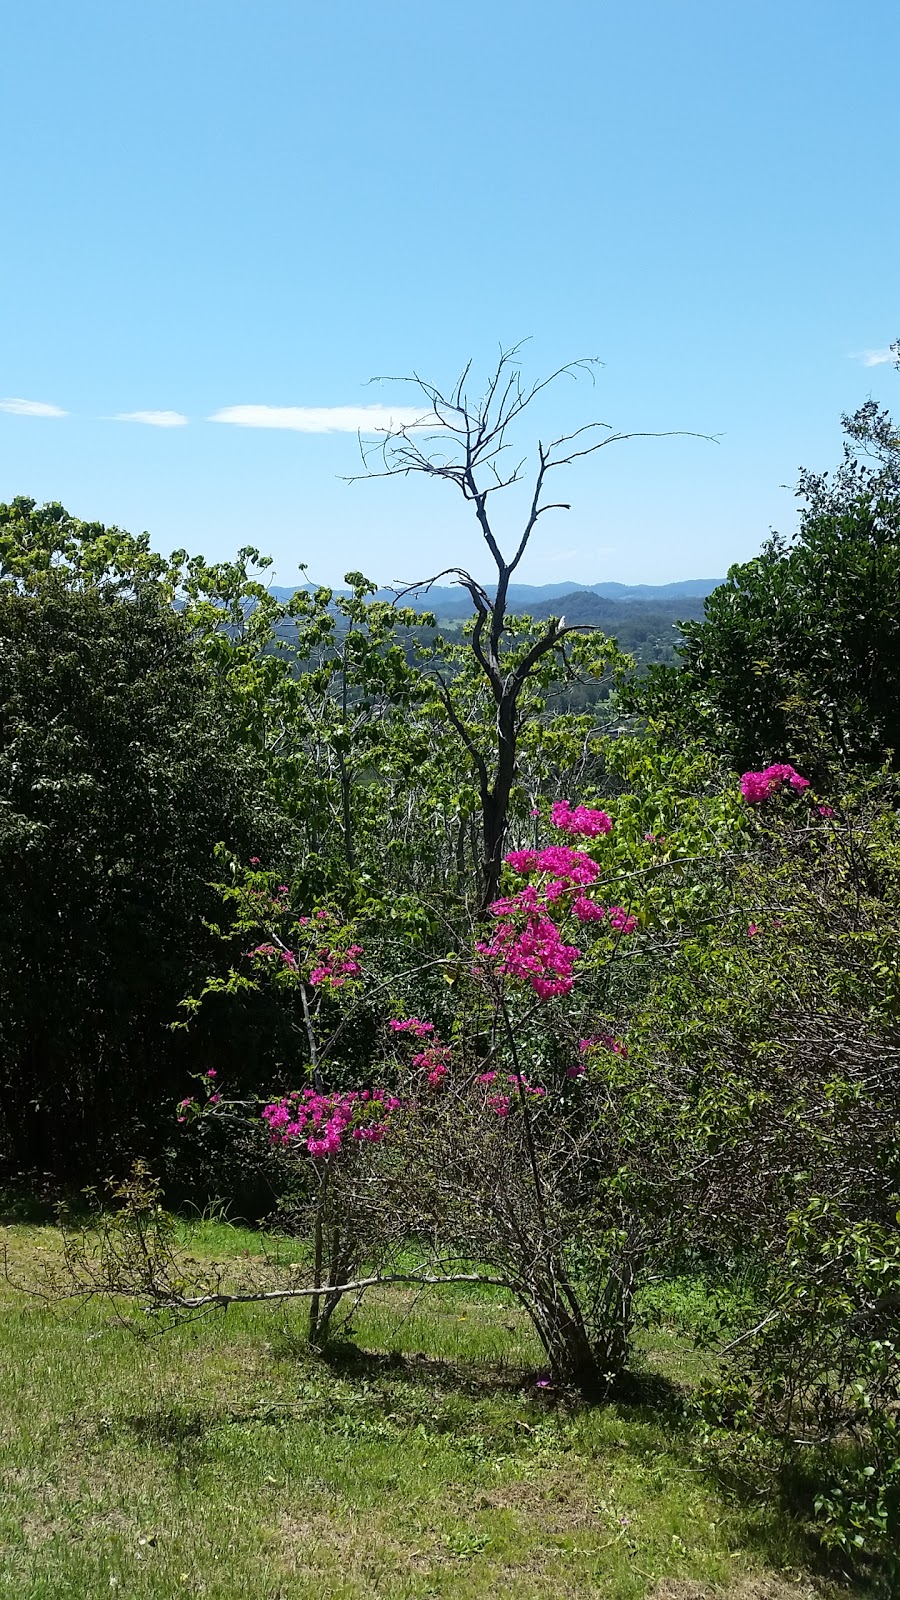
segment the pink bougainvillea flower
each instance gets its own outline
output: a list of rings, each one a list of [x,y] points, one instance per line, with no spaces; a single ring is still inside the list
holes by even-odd
[[[610,926],[618,932],[626,935],[632,933],[637,927],[637,917],[628,913],[622,906],[607,907],[606,913]]]
[[[751,922],[748,927],[747,932],[747,936],[751,938],[757,935],[760,931],[759,926],[756,924]]]
[[[422,1051],[413,1057],[413,1065],[427,1070],[427,1083],[434,1088],[439,1087],[448,1074],[451,1056],[450,1047],[434,1043],[429,1045]]]
[[[551,821],[555,827],[570,834],[591,837],[608,833],[612,827],[612,820],[605,812],[583,806],[572,808],[568,800],[560,800],[553,803],[551,807]]]
[[[408,1032],[417,1038],[422,1038],[435,1032],[434,1023],[422,1021],[417,1016],[405,1019],[390,1019],[388,1026],[395,1033]]]
[[[576,918],[582,922],[598,921],[602,920],[605,914],[604,907],[591,900],[586,896],[580,895],[573,901],[571,909]]]
[[[826,819],[834,818],[835,813],[833,808],[827,805],[818,805],[816,809],[819,815]]]
[[[579,1039],[578,1045],[579,1051],[582,1055],[595,1048],[602,1048],[607,1050],[623,1059],[627,1059],[628,1053],[627,1047],[624,1042],[615,1038],[606,1031],[598,1035]]]
[[[601,870],[598,864],[584,852],[568,846],[552,846],[539,850],[510,851],[504,859],[518,875],[527,876],[538,873],[546,873],[569,880],[574,884],[582,885],[594,882]]]
[[[249,864],[254,867],[259,866],[260,864],[260,858],[253,856],[255,857],[249,858]]]
[[[760,772],[754,771],[745,772],[740,778],[740,787],[745,800],[752,805],[760,804],[779,791],[786,784],[797,793],[810,787],[810,780],[800,775],[789,763],[775,763]]]
[[[381,1091],[349,1091],[327,1094],[308,1088],[265,1106],[262,1112],[263,1121],[268,1125],[272,1143],[279,1146],[302,1145],[315,1159],[339,1154],[346,1134],[355,1142],[377,1142],[387,1134],[389,1114],[400,1107],[400,1100]]]

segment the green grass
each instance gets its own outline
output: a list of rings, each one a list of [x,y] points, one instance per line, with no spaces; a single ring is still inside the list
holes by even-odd
[[[777,1573],[800,1577],[806,1549],[800,1532],[763,1505],[751,1511],[728,1500],[702,1468],[695,1443],[676,1405],[584,1408],[535,1385],[541,1353],[520,1314],[497,1294],[385,1292],[368,1300],[355,1321],[355,1350],[327,1362],[302,1344],[303,1311],[245,1307],[149,1337],[133,1309],[133,1330],[108,1305],[45,1306],[7,1284],[0,1295],[0,1594],[28,1600],[206,1596],[210,1600],[304,1600],[308,1597],[481,1597],[553,1600],[596,1595],[639,1600],[669,1578],[760,1597],[810,1593]],[[700,1359],[661,1314],[641,1353],[649,1390],[673,1396],[696,1376]],[[261,1236],[211,1221],[182,1230],[184,1249],[198,1257],[257,1256]],[[13,1279],[59,1248],[54,1230],[20,1225],[4,1229]]]

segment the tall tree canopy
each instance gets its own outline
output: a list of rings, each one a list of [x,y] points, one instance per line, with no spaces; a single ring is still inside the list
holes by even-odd
[[[802,510],[794,536],[772,535],[756,559],[731,568],[727,580],[706,599],[704,620],[685,623],[681,666],[652,668],[644,683],[631,691],[631,703],[668,724],[696,730],[698,723],[739,769],[789,757],[817,770],[832,760],[844,765],[900,760],[900,428],[872,401],[845,421],[844,459],[835,474],[803,472],[797,490]]]
[[[183,1080],[182,1044],[168,1029],[186,989],[210,968],[215,943],[203,922],[213,911],[214,848],[219,839],[245,854],[259,847],[265,802],[253,756],[230,736],[229,708],[221,687],[201,663],[185,621],[150,591],[124,596],[113,587],[80,587],[58,570],[29,593],[14,581],[0,582],[0,1068],[0,1140],[18,1166],[77,1170],[153,1111]]]

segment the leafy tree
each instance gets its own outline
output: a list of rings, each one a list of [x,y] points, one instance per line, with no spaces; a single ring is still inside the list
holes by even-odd
[[[216,909],[210,881],[216,840],[226,840],[245,856],[275,834],[259,762],[234,741],[228,702],[198,653],[185,622],[144,585],[127,597],[111,586],[72,584],[59,569],[24,593],[12,580],[0,584],[0,1137],[16,1166],[80,1174],[120,1140],[144,1140],[138,1128],[157,1117],[158,1102],[176,1091],[183,1072],[183,1045],[167,1031],[183,993],[220,954],[203,921]],[[215,1048],[210,1031],[194,1048]]]
[[[568,623],[558,615],[525,627],[507,611],[510,585],[542,516],[569,509],[568,503],[548,499],[549,475],[616,442],[654,434],[618,433],[596,420],[537,446],[537,463],[516,545],[509,557],[503,553],[496,525],[494,497],[522,481],[525,462],[509,456],[519,418],[558,378],[592,372],[598,363],[592,359],[571,362],[531,385],[524,383],[518,359],[521,345],[501,351],[484,393],[473,398],[468,391],[471,361],[449,391],[416,375],[403,381],[414,384],[424,406],[419,424],[387,431],[379,444],[362,452],[366,464],[379,456],[382,467],[369,469],[368,476],[401,478],[417,473],[450,484],[471,508],[498,577],[492,593],[464,569],[453,565],[410,589],[426,589],[447,575],[468,592],[476,615],[469,633],[470,677],[484,692],[490,708],[481,732],[451,692],[445,674],[435,673],[445,713],[463,746],[477,787],[481,821],[480,908],[483,913],[497,896],[515,783],[520,734],[529,720],[528,697],[535,684],[576,675],[578,668],[593,677],[602,676],[618,656],[614,646],[601,637],[595,644],[577,635],[595,632],[589,623]]]
[[[835,474],[803,472],[796,491],[801,504],[799,527],[791,538],[773,535],[755,560],[732,567],[725,582],[706,599],[704,621],[684,622],[680,667],[652,667],[643,681],[631,685],[627,702],[671,731],[701,731],[739,770],[789,758],[824,777],[830,766],[900,760],[900,431],[887,412],[870,402],[845,422],[844,460]]]

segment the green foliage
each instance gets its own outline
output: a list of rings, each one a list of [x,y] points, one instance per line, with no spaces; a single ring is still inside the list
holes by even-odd
[[[732,1453],[802,1485],[808,1525],[832,1552],[888,1575],[898,1539],[900,1076],[900,837],[894,768],[900,733],[900,448],[889,416],[870,405],[848,420],[845,461],[834,477],[803,475],[798,536],[773,540],[707,600],[705,620],[685,623],[680,669],[652,672],[628,693],[650,729],[625,735],[612,679],[627,667],[613,642],[554,619],[509,616],[505,593],[534,523],[507,564],[464,466],[442,469],[474,504],[500,575],[495,597],[460,572],[477,614],[460,632],[439,634],[432,618],[380,602],[363,574],[348,574],[349,595],[302,587],[285,601],[267,589],[268,560],[249,545],[228,563],[151,552],[149,542],[22,499],[0,509],[0,1124],[8,1161],[70,1174],[159,1144],[161,1105],[184,1189],[232,1198],[258,1177],[298,1236],[284,1269],[320,1334],[354,1273],[471,1270],[487,1299],[509,1293],[530,1318],[555,1378],[607,1394],[652,1330],[719,1350],[705,1405]],[[506,849],[546,842],[549,803],[564,796],[611,811],[615,826],[597,845],[598,894],[629,932],[583,918],[574,988],[546,1005],[483,962]],[[299,1175],[295,1153],[263,1145],[259,1099],[312,1084],[327,1092],[384,1084],[399,1091],[391,1131]],[[103,1259],[104,1291],[160,1296],[159,1260],[188,1312],[174,1237],[151,1186],[123,1188]],[[743,767],[791,759],[818,787],[748,805],[722,759]],[[415,1014],[435,1022],[436,1078],[406,1058],[386,1019]],[[448,1531],[454,1561],[480,1560],[481,1532]],[[194,1079],[206,1087],[176,1136],[170,1109]],[[505,1108],[491,1116],[486,1071],[500,1073]],[[365,949],[363,974],[339,965],[353,940]],[[553,930],[569,912],[548,893],[542,908]],[[410,470],[434,469],[408,439]],[[348,1333],[370,1314],[343,1306]]]
[[[900,1517],[897,1406],[900,1399],[900,1355],[896,1335],[900,1288],[900,1234],[896,1217],[900,1167],[897,1011],[898,883],[900,848],[893,783],[880,782],[845,796],[835,815],[816,821],[817,810],[785,795],[751,818],[751,847],[729,861],[720,886],[721,918],[692,930],[631,1029],[656,1059],[664,1051],[685,1088],[681,1129],[681,1198],[694,1212],[687,1242],[710,1258],[729,1257],[753,1268],[753,1292],[742,1329],[729,1329],[721,1379],[709,1396],[710,1411],[731,1430],[731,1447],[800,1486],[808,1514],[824,1544],[886,1561],[896,1549]]]
[[[210,881],[217,838],[246,853],[274,831],[260,768],[232,737],[228,704],[197,658],[185,621],[144,591],[129,598],[112,588],[71,586],[58,574],[46,574],[33,593],[0,583],[0,1042],[0,1112],[7,1158],[22,1168],[79,1173],[117,1144],[146,1137],[139,1129],[156,1120],[159,1101],[179,1086],[184,1051],[167,1031],[180,998],[217,957],[216,945],[203,923],[217,907]]]
[[[888,415],[870,403],[844,424],[848,436],[842,465],[833,476],[803,472],[797,490],[801,511],[798,530],[790,540],[774,534],[755,560],[731,568],[726,581],[705,600],[705,620],[685,622],[680,668],[656,667],[630,689],[630,704],[672,730],[700,728],[739,770],[785,759],[821,776],[855,763],[878,764],[900,751],[900,438]]]
[[[795,1461],[812,1454],[816,1463],[813,1508],[820,1538],[827,1547],[894,1558],[894,1574],[900,1574],[896,1553],[900,1547],[900,1340],[897,1333],[900,1304],[900,1217],[887,1224],[857,1219],[829,1201],[817,1196],[788,1218],[784,1269],[772,1289],[773,1308],[760,1330],[739,1349],[736,1379],[743,1387],[743,1426],[775,1440]]]

